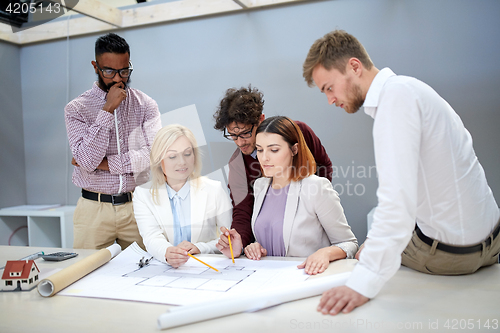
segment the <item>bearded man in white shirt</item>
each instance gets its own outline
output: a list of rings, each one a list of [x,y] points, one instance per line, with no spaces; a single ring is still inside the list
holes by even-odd
[[[353,36],[343,31],[337,30],[327,34],[312,45],[303,66],[303,75],[309,86],[316,85],[327,97],[329,103],[339,106],[349,113],[355,113],[362,105],[366,114],[374,118],[373,135],[379,186],[377,191],[378,203],[370,230],[362,252],[358,252],[359,261],[345,285],[331,289],[323,294],[317,310],[324,314],[347,313],[374,297],[399,268],[401,264],[424,273],[444,275],[470,274],[482,267],[497,263],[500,249],[499,224],[500,211],[472,146],[472,138],[451,106],[428,85],[412,77],[395,75],[388,67],[380,70],[375,67],[361,43]]]

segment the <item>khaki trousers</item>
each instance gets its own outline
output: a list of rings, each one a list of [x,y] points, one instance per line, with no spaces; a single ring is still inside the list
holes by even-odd
[[[500,248],[500,233],[494,240],[491,233],[486,239],[492,238],[492,243],[488,246],[484,246],[485,241],[482,242],[483,246],[483,250],[467,254],[455,254],[442,251],[436,248],[438,241],[434,240],[433,245],[430,246],[422,241],[414,231],[411,239],[408,245],[402,254],[402,265],[427,274],[446,275],[457,275],[470,274],[475,272],[482,267],[498,263]]]
[[[114,205],[107,203],[90,200],[81,197],[78,201],[73,217],[74,229],[74,248],[91,249],[98,249],[105,248],[116,242],[124,249],[135,241],[141,248],[145,249],[142,239],[139,233],[133,210],[133,203],[129,202],[121,205]]]

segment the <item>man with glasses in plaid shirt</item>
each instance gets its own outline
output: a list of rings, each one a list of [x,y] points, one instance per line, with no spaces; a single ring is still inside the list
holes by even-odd
[[[228,162],[229,168],[228,185],[233,207],[232,230],[225,231],[220,237],[217,247],[221,251],[228,248],[227,234],[231,234],[235,238],[234,242],[242,242],[242,248],[253,242],[254,238],[251,226],[251,222],[254,200],[252,187],[255,180],[262,176],[260,165],[256,155],[256,138],[255,133],[257,128],[264,119],[263,108],[264,102],[262,93],[256,88],[250,87],[237,89],[228,89],[214,116],[216,123],[214,128],[223,132],[223,136],[227,139],[235,142],[237,148]],[[316,175],[332,180],[333,169],[332,164],[320,140],[308,125],[299,121],[295,121],[301,130],[307,145],[315,159],[316,165]]]
[[[126,41],[116,34],[110,33],[98,38],[95,44],[95,61],[91,62],[98,77],[92,88],[70,102],[65,108],[65,120],[69,142],[73,157],[72,164],[75,166],[72,179],[74,184],[82,189],[82,196],[78,201],[74,216],[74,248],[83,248],[100,249],[111,245],[116,241],[123,249],[135,241],[144,248],[133,213],[132,192],[135,188],[148,180],[150,147],[156,133],[161,127],[160,115],[157,104],[153,99],[142,92],[128,86],[133,68],[130,59],[130,49]]]

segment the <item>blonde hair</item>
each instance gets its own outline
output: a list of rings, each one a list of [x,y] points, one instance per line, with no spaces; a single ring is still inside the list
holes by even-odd
[[[172,124],[162,128],[157,132],[152,145],[150,157],[150,165],[151,169],[152,183],[150,191],[155,203],[159,205],[158,194],[158,188],[165,185],[166,180],[161,165],[162,162],[165,157],[168,150],[177,139],[184,136],[189,140],[193,148],[194,160],[194,168],[189,177],[190,181],[194,182],[195,186],[198,186],[198,180],[200,176],[202,167],[201,160],[201,153],[196,141],[194,134],[187,127],[177,124]]]

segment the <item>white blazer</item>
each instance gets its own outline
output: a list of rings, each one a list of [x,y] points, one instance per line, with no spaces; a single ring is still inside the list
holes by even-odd
[[[190,180],[191,222],[191,242],[203,253],[220,253],[215,246],[218,240],[220,227],[223,226],[229,229],[231,224],[232,208],[228,195],[219,181],[211,180],[205,177],[200,177],[198,188]],[[148,182],[135,189],[133,197],[134,213],[141,236],[148,252],[158,260],[166,263],[165,255],[167,248],[171,246],[174,239],[173,215],[167,190],[165,185],[158,187],[158,198],[159,204],[154,203],[152,195],[150,191],[152,183]]]
[[[348,258],[353,258],[358,248],[357,240],[347,222],[338,194],[333,188],[331,182],[326,178],[312,175],[298,182],[292,181],[289,187],[284,216],[283,231],[284,243],[287,257],[307,257],[322,248],[334,245],[339,247],[346,252]],[[252,230],[255,236],[255,222],[264,201],[268,188],[271,183],[271,178],[258,178],[254,184],[254,195],[255,199],[252,217]]]

